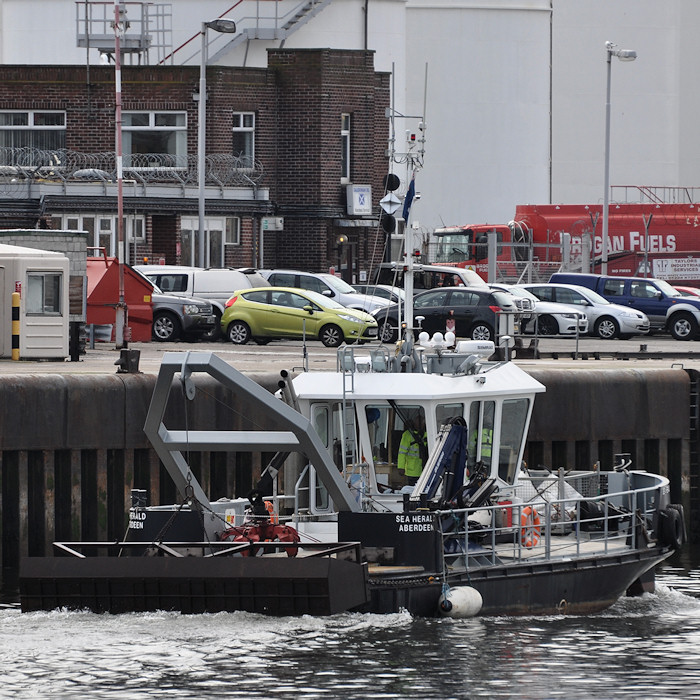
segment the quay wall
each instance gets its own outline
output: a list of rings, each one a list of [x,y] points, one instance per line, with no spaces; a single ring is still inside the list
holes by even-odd
[[[181,499],[142,431],[156,378],[149,374],[118,374],[110,375],[21,375],[0,377],[0,559],[4,570],[16,569],[21,556],[51,554],[53,541],[121,540],[126,534],[131,488],[147,489],[150,504],[177,502]],[[673,502],[690,501],[690,532],[700,532],[695,523],[700,516],[697,494],[698,460],[698,372],[680,369],[566,370],[526,369],[548,389],[536,398],[525,459],[530,466],[589,468],[598,461],[602,469],[612,469],[614,453],[630,452],[636,466],[670,477]],[[171,429],[267,429],[276,427],[269,416],[255,414],[244,402],[209,377],[197,376],[195,401],[172,401],[165,419]],[[189,463],[210,499],[246,495],[273,454],[202,452],[190,456]],[[276,389],[279,377],[271,374],[247,375],[272,392]],[[182,396],[181,386],[175,381],[172,396]]]

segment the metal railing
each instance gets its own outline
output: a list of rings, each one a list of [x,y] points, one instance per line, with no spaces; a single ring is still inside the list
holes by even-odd
[[[103,550],[110,554],[121,556],[135,552],[141,555],[154,555],[177,558],[192,556],[196,552],[205,558],[226,556],[249,555],[254,556],[259,553],[274,553],[280,550],[304,550],[303,557],[330,557],[345,553],[342,557],[358,563],[362,561],[361,547],[358,542],[335,543],[313,542],[252,541],[237,542],[230,540],[224,541],[167,541],[141,542],[129,541],[53,542],[54,548],[64,554],[82,559],[99,555],[99,550]]]
[[[621,203],[660,204],[693,204],[700,201],[700,187],[643,186],[635,185],[620,185],[611,187],[612,201]]]
[[[149,52],[155,52],[155,63],[162,62],[167,54],[171,55],[172,39],[172,3],[138,2],[121,1],[120,6],[124,10],[125,30],[121,40],[121,51],[130,58],[135,57],[139,64],[149,64]],[[95,49],[104,54],[113,55],[115,43],[114,20],[114,1],[75,0],[76,44],[79,48]]]
[[[209,63],[214,63],[234,46],[248,40],[283,40],[310,20],[333,0],[257,0],[253,14],[238,17],[235,12],[243,3],[238,0],[218,16],[235,20],[237,29],[236,36],[214,33],[209,42]],[[195,34],[175,49],[161,61],[187,65],[199,62],[201,52],[196,43],[199,34]]]
[[[515,243],[499,242],[498,247],[505,249],[512,249],[512,254],[509,259],[497,259],[495,265],[495,282],[514,284],[544,282],[548,281],[552,273],[560,271],[562,266],[562,247],[560,243],[535,243],[531,241],[523,243]],[[441,243],[433,240],[423,246],[426,253],[425,258],[435,264],[458,265],[468,259],[468,253],[460,250],[441,255]],[[488,263],[486,259],[486,244],[477,244],[484,254],[484,260],[469,266],[488,282]],[[534,257],[534,248],[547,249],[547,256],[551,253],[553,259]]]
[[[662,487],[661,482],[648,487],[586,497],[574,490],[573,483],[580,488],[582,481],[591,483],[600,478],[601,472],[579,472],[564,476],[551,475],[544,489],[538,488],[539,496],[525,502],[504,501],[498,504],[471,509],[437,511],[438,520],[441,524],[445,567],[450,572],[493,566],[508,561],[546,561],[581,555],[588,552],[600,555],[634,549],[649,541],[654,533],[654,518]],[[558,498],[549,498],[547,492],[553,487],[571,489],[568,495]]]

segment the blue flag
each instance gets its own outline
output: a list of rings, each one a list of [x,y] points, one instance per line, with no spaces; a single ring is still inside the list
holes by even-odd
[[[411,205],[415,194],[415,172],[409,186],[404,200],[403,213],[403,217],[404,221],[408,221],[409,214]]]

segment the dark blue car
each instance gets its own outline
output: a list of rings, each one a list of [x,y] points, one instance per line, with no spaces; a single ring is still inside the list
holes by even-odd
[[[684,296],[664,280],[652,278],[607,276],[581,273],[554,273],[550,279],[551,283],[577,284],[592,289],[612,303],[630,307],[646,314],[650,321],[652,331],[669,332],[675,340],[694,340],[700,330],[700,301]]]

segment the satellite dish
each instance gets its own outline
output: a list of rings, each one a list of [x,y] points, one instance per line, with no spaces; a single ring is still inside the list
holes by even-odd
[[[390,192],[394,191],[399,188],[400,184],[400,179],[397,175],[393,173],[388,173],[384,178],[384,184],[385,190]]]

